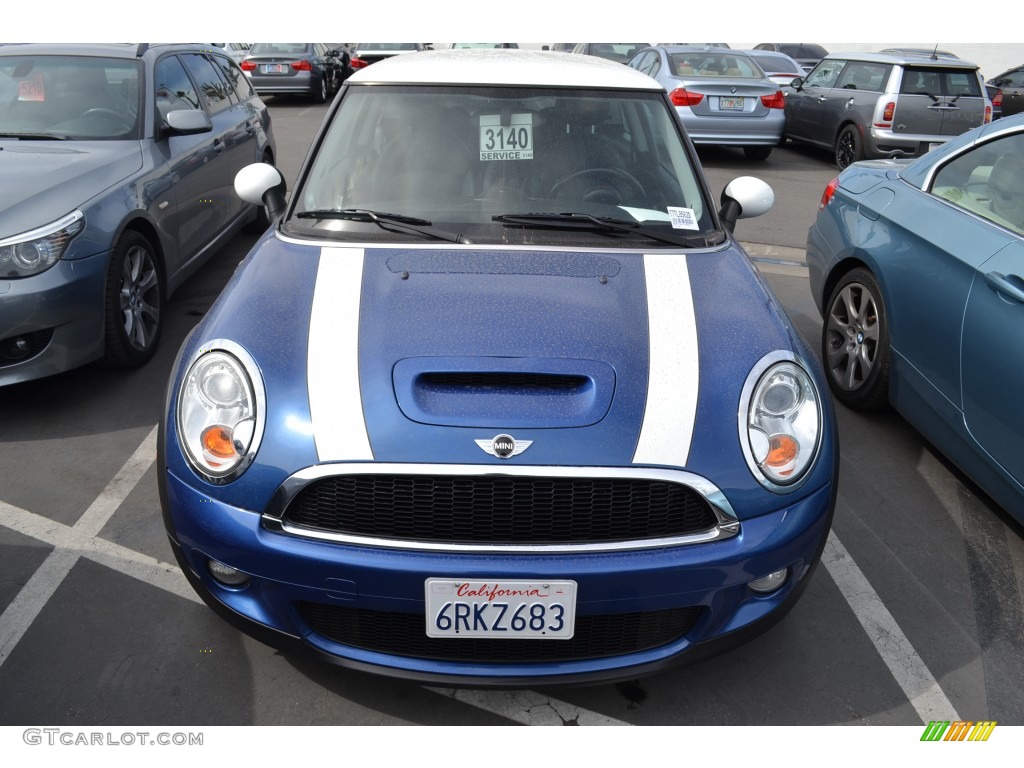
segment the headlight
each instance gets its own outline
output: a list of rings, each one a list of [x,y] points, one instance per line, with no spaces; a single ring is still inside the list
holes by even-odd
[[[0,240],[0,278],[19,278],[34,275],[52,267],[62,256],[71,240],[85,228],[84,214],[77,210],[58,220],[40,228]]]
[[[781,354],[777,353],[762,360],[751,373],[744,391],[745,414],[741,404],[740,423],[740,437],[748,464],[758,481],[773,491],[786,491],[796,487],[812,466],[819,450],[821,435],[821,407],[819,394],[811,378],[801,366],[792,360],[780,359]]]
[[[177,402],[177,423],[179,439],[186,458],[193,469],[210,482],[227,483],[239,477],[251,463],[259,446],[265,420],[265,397],[261,379],[253,359],[236,344],[226,341],[217,341],[191,363],[183,379]]]

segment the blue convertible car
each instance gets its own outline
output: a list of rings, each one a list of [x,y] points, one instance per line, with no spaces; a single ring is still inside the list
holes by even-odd
[[[826,187],[815,223],[808,232],[807,252],[811,289],[823,317],[822,357],[834,396],[852,407],[872,408],[890,404],[1018,520],[1024,523],[1024,412],[1016,405],[1024,388],[1024,336],[1019,332],[1024,314],[1024,118],[1004,118],[968,132],[915,161],[872,161],[852,165]]]
[[[601,60],[540,52],[467,50],[410,54],[381,62],[350,77],[333,105],[286,205],[279,172],[254,164],[237,175],[236,190],[280,217],[245,259],[218,301],[184,344],[170,383],[160,445],[160,483],[165,522],[178,561],[198,593],[229,622],[276,647],[311,653],[342,666],[420,681],[505,686],[631,678],[738,643],[781,619],[805,588],[826,540],[834,507],[838,455],[834,419],[822,371],[731,234],[736,219],[766,212],[774,199],[767,185],[745,176],[730,183],[719,211],[664,88],[637,71]]]

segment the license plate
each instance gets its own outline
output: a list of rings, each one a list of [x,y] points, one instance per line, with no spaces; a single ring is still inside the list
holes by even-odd
[[[268,64],[264,66],[264,72],[268,74],[282,74],[285,70],[284,65],[278,64]]]
[[[719,104],[720,109],[725,110],[743,110],[744,101],[743,97],[729,98],[731,97],[720,97]]]
[[[426,634],[430,637],[459,637],[519,639],[569,639],[573,638],[576,600],[576,582],[568,580],[556,581],[481,581],[429,578],[425,582],[426,604]]]

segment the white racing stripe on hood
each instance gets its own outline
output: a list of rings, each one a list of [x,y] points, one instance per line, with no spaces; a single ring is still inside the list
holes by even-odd
[[[687,463],[695,421],[699,382],[698,342],[693,300],[685,255],[675,254],[647,254],[644,259],[649,321],[649,375],[646,405],[638,442],[633,458],[633,464],[668,465],[682,467]]]
[[[358,361],[359,315],[364,253],[362,248],[324,248],[321,252],[311,311],[307,356],[307,381],[311,419],[315,443],[320,461],[345,460],[372,460],[373,456],[364,419],[360,391]]]

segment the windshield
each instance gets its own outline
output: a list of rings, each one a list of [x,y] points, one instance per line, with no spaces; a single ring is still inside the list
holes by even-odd
[[[136,61],[93,57],[7,55],[0,57],[0,137],[21,136],[25,138],[84,139],[121,139],[138,138],[139,94],[139,66]]]
[[[482,87],[394,87],[353,85],[345,95],[300,187],[285,231],[346,239],[417,238],[412,234],[378,230],[373,223],[330,216],[328,212],[356,209],[414,217],[433,226],[466,235],[475,243],[532,242],[543,236],[551,242],[592,242],[603,235],[578,230],[540,234],[492,217],[530,213],[571,213],[622,220],[680,235],[698,235],[715,227],[695,170],[669,107],[661,93]]]

